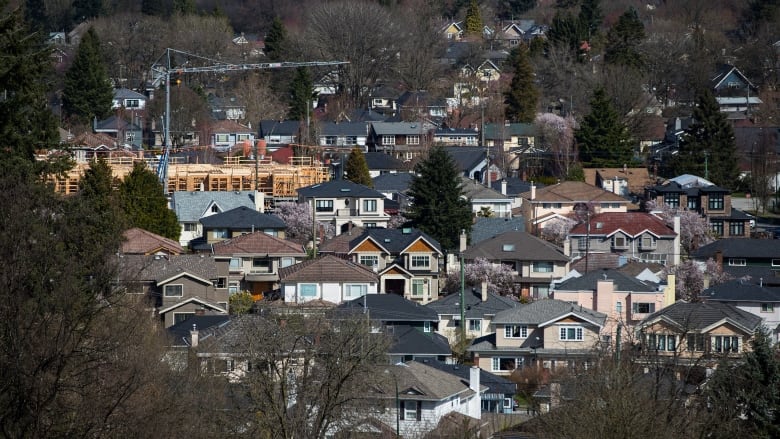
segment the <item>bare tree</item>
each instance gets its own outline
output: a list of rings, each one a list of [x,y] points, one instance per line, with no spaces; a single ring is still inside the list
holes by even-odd
[[[255,73],[249,73],[236,82],[234,90],[235,94],[246,107],[245,121],[252,124],[253,128],[257,126],[260,120],[279,120],[283,119],[286,113],[286,107],[277,94],[273,93],[270,86],[270,79],[269,75],[253,72]]]
[[[429,90],[433,84],[441,75],[441,65],[436,61],[443,49],[443,40],[434,21],[436,16],[434,9],[429,2],[420,1],[409,5],[401,13],[402,32],[399,41],[398,61],[395,65],[395,70],[399,81],[409,90]]]

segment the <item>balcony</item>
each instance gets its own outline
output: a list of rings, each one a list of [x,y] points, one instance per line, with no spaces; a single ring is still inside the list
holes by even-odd
[[[357,209],[346,208],[344,209],[337,209],[336,212],[336,217],[341,218],[345,218],[354,217],[358,216],[358,212]]]

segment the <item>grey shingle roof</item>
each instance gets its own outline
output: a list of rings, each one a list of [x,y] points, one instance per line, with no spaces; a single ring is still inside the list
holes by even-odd
[[[509,139],[513,136],[527,136],[531,137],[535,136],[536,130],[534,124],[517,123],[505,124],[499,124],[489,123],[485,125],[485,135],[486,139]]]
[[[191,192],[183,191],[175,191],[171,197],[171,205],[177,216],[179,222],[197,222],[204,214],[207,208],[214,202],[222,212],[242,206],[254,208],[254,191],[223,192],[219,191],[195,191]]]
[[[259,134],[262,139],[272,135],[293,136],[297,135],[300,129],[301,125],[300,121],[284,120],[286,121],[270,120],[261,120],[259,123]]]
[[[445,147],[445,151],[452,157],[455,162],[458,169],[464,172],[473,169],[485,159],[487,149],[479,147]]]
[[[486,239],[494,237],[508,231],[525,231],[525,222],[522,216],[510,218],[493,218],[477,217],[475,222],[472,227],[471,234],[471,242],[473,246]]]
[[[353,198],[357,197],[366,198],[383,198],[382,194],[371,188],[345,180],[335,180],[304,187],[297,190],[298,194],[306,198],[317,197],[324,197],[343,198],[348,197]]]
[[[167,329],[168,334],[172,337],[172,346],[189,346],[191,341],[191,336],[190,332],[194,325],[199,332],[199,337],[204,334],[217,327],[227,324],[230,319],[229,315],[219,314],[221,315],[194,315],[190,316],[185,320],[175,324]]]
[[[471,200],[502,200],[509,201],[509,197],[500,193],[500,192],[486,186],[480,183],[478,183],[464,176],[461,176],[461,182],[464,195]]]
[[[434,238],[419,230],[415,229],[397,229],[375,228],[368,228],[360,235],[350,242],[350,247],[354,248],[369,237],[384,248],[390,253],[396,255],[420,238],[424,239],[440,252],[442,251],[440,243]]]
[[[332,123],[321,123],[318,127],[320,130],[320,135],[325,136],[336,136],[340,135],[347,136],[367,136],[368,130],[368,124],[365,122],[344,122],[336,123],[330,122]]]
[[[421,135],[426,133],[433,127],[417,122],[372,122],[373,131],[378,135]]]
[[[438,401],[459,394],[463,397],[474,393],[469,387],[468,383],[463,383],[460,378],[417,361],[411,361],[400,365],[388,366],[388,370],[394,376],[396,380],[384,380],[380,392],[385,394],[386,398],[395,398],[395,381],[398,385],[400,399],[431,400]],[[412,394],[406,396],[410,390]]]
[[[563,254],[562,250],[555,246],[526,232],[520,231],[509,231],[481,241],[466,250],[464,254],[467,259],[485,258],[489,260],[513,260],[566,262],[570,259]]]
[[[480,369],[480,384],[487,387],[487,393],[499,393],[507,395],[514,395],[517,391],[517,384],[505,378],[496,375],[482,369]],[[423,360],[418,362],[420,362],[426,365],[459,377],[463,381],[467,384],[470,377],[470,366],[459,364],[448,364],[433,360]]]
[[[126,280],[147,282],[152,281],[156,282],[164,280],[185,272],[207,280],[216,279],[218,275],[216,263],[213,257],[197,254],[185,254],[187,255],[161,256],[125,255],[120,257],[121,270]]]
[[[493,324],[521,324],[538,325],[561,317],[570,313],[578,317],[590,321],[602,327],[606,320],[606,314],[566,302],[553,299],[542,299],[531,303],[508,309],[497,314],[494,318]]]
[[[716,302],[690,303],[679,301],[650,315],[640,323],[640,327],[646,325],[660,318],[674,323],[684,330],[699,331],[726,319],[749,333],[755,331],[761,323],[762,318],[729,304]]]
[[[777,240],[761,239],[731,238],[717,240],[701,247],[693,253],[692,257],[700,259],[714,258],[717,252],[721,251],[724,258],[780,258],[780,246]]]
[[[268,228],[273,229],[286,229],[287,226],[285,222],[274,214],[268,214],[259,212],[250,207],[242,206],[217,214],[199,219],[205,228],[249,229],[253,228],[259,230]]]
[[[704,290],[701,295],[704,299],[709,301],[726,302],[780,302],[780,288],[763,286],[759,285],[757,281],[732,280],[709,288]]]
[[[438,321],[438,314],[433,310],[417,303],[406,299],[400,295],[390,294],[368,294],[354,300],[342,303],[338,308],[341,310],[353,310],[362,311],[364,307],[368,309],[371,320],[377,320],[389,322],[413,322]]]
[[[372,271],[363,266],[332,255],[326,255],[316,259],[308,260],[288,267],[284,267],[279,270],[279,274],[281,282],[369,282],[378,283],[378,276]]]
[[[413,173],[386,173],[373,178],[374,188],[379,191],[386,191],[403,192],[409,189],[411,182],[414,177]]]
[[[403,162],[388,154],[381,152],[368,152],[364,154],[367,166],[369,170],[402,170],[405,166]]]
[[[393,325],[393,343],[388,349],[388,354],[397,355],[416,355],[447,356],[451,355],[452,351],[446,338],[434,332],[425,333],[419,328],[408,325]]]
[[[507,184],[507,196],[515,196],[520,194],[526,192],[530,191],[531,183],[527,181],[524,181],[516,177],[507,177],[503,180],[505,180]],[[491,188],[501,193],[501,180],[496,180],[491,183]],[[545,186],[545,184],[535,183],[536,188],[541,188]]]
[[[599,281],[612,279],[615,291],[642,292],[657,292],[656,288],[624,273],[613,269],[602,269],[598,270],[590,271],[579,277],[569,279],[559,285],[555,289],[561,291],[595,291]]]
[[[486,302],[482,301],[481,293],[477,289],[468,288],[465,292],[465,314],[466,318],[481,318],[485,316],[492,316],[501,311],[518,306],[518,302],[509,299],[488,291]],[[434,310],[440,315],[460,315],[460,293],[452,293],[435,301],[429,303],[425,306]]]

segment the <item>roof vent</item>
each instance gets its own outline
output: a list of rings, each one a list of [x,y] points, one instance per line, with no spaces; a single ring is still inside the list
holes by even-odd
[[[411,228],[407,227],[403,228],[402,229],[402,234],[411,234],[412,230]]]
[[[596,229],[602,229],[604,225],[602,222],[597,222],[596,225]]]
[[[502,250],[507,252],[516,250],[515,249],[515,245],[513,244],[503,244],[502,249]]]
[[[391,242],[391,239],[389,238],[384,238],[384,242],[387,243]]]

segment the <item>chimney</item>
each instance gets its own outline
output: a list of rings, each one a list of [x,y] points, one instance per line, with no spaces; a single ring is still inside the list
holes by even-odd
[[[470,371],[469,378],[469,388],[474,391],[479,395],[480,391],[480,368],[476,366],[472,366],[469,371]]]
[[[569,239],[564,239],[563,242],[563,252],[566,257],[571,256],[571,243]]]
[[[673,225],[674,231],[676,235],[673,242],[673,252],[672,265],[675,266],[679,265],[680,261],[681,245],[681,239],[680,235],[681,227],[681,220],[679,215],[675,215],[673,219]]]
[[[507,194],[507,183],[505,179],[502,179],[501,184],[501,194],[506,196]]]
[[[723,268],[723,254],[722,250],[717,250],[715,256],[715,260],[720,270],[724,269]]]
[[[466,229],[462,229],[459,238],[459,250],[461,253],[465,251],[467,247],[467,236],[465,230]]]
[[[193,324],[190,333],[190,339],[191,337],[190,344],[191,348],[195,348],[198,347],[199,337],[199,332],[196,325],[197,324]]]
[[[672,274],[668,274],[666,280],[667,284],[664,290],[664,298],[663,296],[664,303],[664,307],[674,304],[676,300],[676,275]]]
[[[561,394],[561,390],[560,383],[550,383],[550,409],[557,408],[560,404]]]
[[[488,285],[487,281],[482,281],[481,284],[481,298],[482,302],[486,302],[487,301],[488,293]]]
[[[254,204],[255,210],[261,213],[264,213],[264,193],[256,190],[254,192]]]
[[[530,200],[535,200],[536,196],[536,186],[535,186],[533,181],[531,181],[530,194]]]

